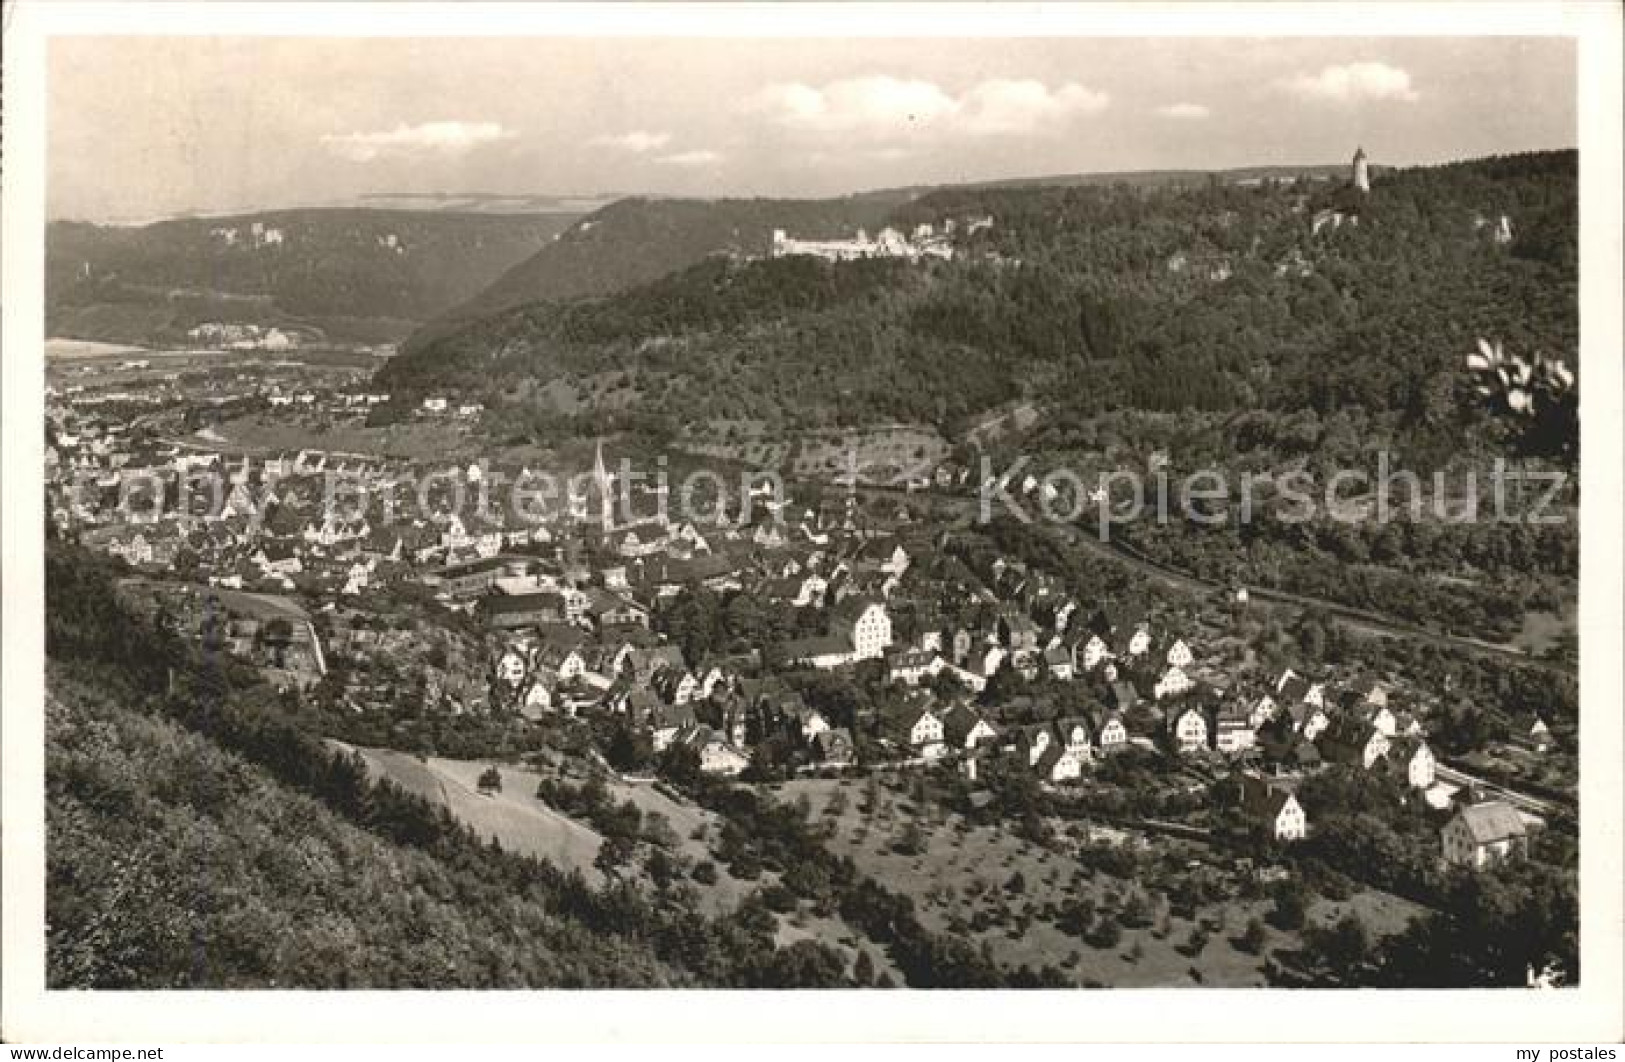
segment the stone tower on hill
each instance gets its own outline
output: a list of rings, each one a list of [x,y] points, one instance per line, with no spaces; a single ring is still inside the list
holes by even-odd
[[[1358,147],[1352,161],[1352,172],[1351,177],[1353,187],[1362,193],[1369,193],[1370,187],[1367,157],[1362,147]]]

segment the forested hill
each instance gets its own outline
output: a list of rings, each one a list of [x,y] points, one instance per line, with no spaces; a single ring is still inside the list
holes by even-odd
[[[932,423],[952,434],[979,412],[1020,397],[1072,416],[1108,410],[1362,410],[1391,418],[1407,433],[1450,441],[1473,404],[1463,362],[1479,335],[1501,339],[1510,350],[1573,360],[1577,349],[1577,156],[1553,151],[1378,173],[1368,196],[1322,182],[1163,188],[1130,185],[944,189],[894,205],[886,219],[906,231],[917,223],[992,216],[994,225],[960,241],[954,263],[709,260],[607,297],[570,303],[542,301],[486,315],[423,341],[383,370],[389,385],[408,394],[434,389],[481,394],[510,431],[543,430],[565,418],[577,428],[667,431],[701,420],[747,418],[781,426],[823,426],[899,420]],[[614,399],[566,409],[553,400],[560,386],[605,385]],[[805,222],[758,203],[761,228],[803,229]]]
[[[453,322],[477,318],[527,303],[604,296],[671,274],[713,255],[757,256],[767,253],[773,228],[782,228],[795,235],[833,236],[882,225],[890,212],[915,193],[900,189],[825,200],[730,199],[698,200],[624,198],[578,221],[557,240],[514,267],[474,299],[447,315]]]
[[[931,189],[904,187],[828,199],[736,199],[696,200],[626,197],[578,221],[566,233],[425,331],[425,337],[442,334],[457,323],[528,303],[600,297],[674,273],[712,255],[755,256],[765,254],[775,227],[805,238],[840,237],[865,227],[872,232],[886,223],[897,208]],[[1216,174],[1184,170],[1075,174],[984,182],[964,187],[982,189],[1029,187],[1116,186],[1149,188],[1200,185],[1212,179],[1239,184],[1301,176],[1318,181],[1346,171],[1344,166],[1307,165],[1245,168]]]
[[[77,338],[152,344],[180,341],[190,326],[206,320],[300,327],[341,339],[399,339],[420,323],[478,293],[517,262],[527,258],[576,220],[570,213],[506,215],[346,208],[273,211],[224,217],[174,219],[139,227],[100,226],[75,222],[54,222],[47,228],[47,334]]]

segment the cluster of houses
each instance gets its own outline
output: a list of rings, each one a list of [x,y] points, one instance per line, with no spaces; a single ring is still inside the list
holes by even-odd
[[[264,390],[264,396],[269,406],[274,409],[280,408],[342,416],[363,413],[390,400],[390,394],[381,392],[360,391],[348,392],[344,391],[322,392],[310,389],[285,388],[274,384]]]
[[[478,622],[489,667],[482,696],[468,693],[462,705],[540,715],[608,712],[625,718],[659,752],[677,746],[694,748],[704,771],[732,776],[761,761],[807,769],[842,768],[876,760],[904,763],[952,762],[974,778],[994,756],[1018,764],[1049,786],[1080,779],[1099,758],[1136,746],[1229,762],[1243,780],[1243,808],[1282,842],[1307,836],[1313,810],[1297,803],[1296,781],[1327,764],[1393,772],[1435,808],[1453,808],[1463,796],[1439,778],[1425,734],[1426,705],[1368,677],[1321,681],[1288,669],[1265,685],[1238,683],[1223,660],[1198,656],[1196,630],[1118,603],[1086,607],[1058,577],[997,553],[963,554],[930,528],[910,526],[906,507],[891,518],[857,506],[855,489],[805,505],[774,497],[731,510],[720,504],[705,522],[613,513],[601,453],[591,483],[572,486],[564,507],[541,522],[445,506],[386,521],[376,510],[325,509],[323,491],[329,473],[366,483],[375,496],[417,481],[410,463],[305,452],[229,460],[131,441],[121,425],[80,422],[56,430],[54,483],[88,466],[98,474],[94,505],[54,490],[49,511],[59,525],[141,569],[172,572],[185,557],[186,579],[221,589],[287,593],[364,610],[375,597],[405,584]],[[663,635],[665,606],[694,588],[743,593],[813,634],[753,647],[748,653],[690,661]],[[314,627],[242,615],[210,635],[236,656],[307,679],[327,671]],[[889,692],[874,719],[832,718],[807,703],[790,671],[877,676]],[[128,493],[130,474],[213,472],[223,497],[208,517]],[[1471,864],[1518,845],[1505,817],[1478,811],[1452,826],[1444,841],[1446,858]],[[345,651],[363,652],[371,631],[346,631]],[[366,407],[372,395],[324,396]],[[490,473],[471,465],[468,483]],[[1528,728],[1537,748],[1544,724]]]

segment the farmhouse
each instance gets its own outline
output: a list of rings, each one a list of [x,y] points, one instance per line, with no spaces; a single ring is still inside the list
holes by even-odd
[[[1269,778],[1249,773],[1241,775],[1242,795],[1242,807],[1249,817],[1263,825],[1275,840],[1289,842],[1300,840],[1307,836],[1307,817],[1291,788],[1290,780]]]
[[[1478,869],[1524,854],[1527,849],[1527,829],[1521,815],[1510,805],[1501,801],[1489,801],[1462,808],[1441,830],[1442,855],[1445,863]]]

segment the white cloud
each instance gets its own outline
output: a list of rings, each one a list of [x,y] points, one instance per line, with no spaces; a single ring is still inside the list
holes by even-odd
[[[321,142],[336,154],[354,162],[369,162],[381,157],[423,154],[462,155],[482,146],[514,138],[518,133],[494,122],[434,121],[411,126],[401,124],[390,130],[323,135]]]
[[[960,113],[968,131],[986,134],[1031,133],[1041,127],[1063,122],[1075,116],[1097,113],[1109,106],[1109,96],[1102,92],[1095,92],[1075,83],[1068,83],[1052,91],[1042,83],[1034,80],[989,80],[976,85],[960,99]]]
[[[915,130],[939,130],[976,135],[1028,133],[1079,115],[1099,112],[1109,104],[1109,96],[1070,82],[1053,89],[1036,80],[988,79],[955,96],[933,82],[878,75],[834,81],[819,88],[800,83],[769,84],[745,102],[746,108],[788,128],[814,132],[892,135]]]
[[[1352,102],[1364,100],[1384,100],[1413,101],[1419,97],[1413,88],[1410,74],[1405,70],[1380,62],[1358,62],[1349,64],[1329,66],[1313,74],[1303,74],[1287,80],[1283,83],[1288,90],[1309,98],[1338,102]]]
[[[654,133],[640,130],[636,130],[618,135],[601,135],[593,138],[590,143],[596,146],[608,147],[636,153],[643,153],[664,147],[671,140],[671,134],[663,132]]]
[[[1188,102],[1179,102],[1156,108],[1156,113],[1161,117],[1178,120],[1202,120],[1211,116],[1211,109],[1205,105]]]
[[[715,164],[721,161],[723,156],[718,152],[706,149],[698,149],[656,157],[655,161],[662,164],[683,167],[701,167]]]

